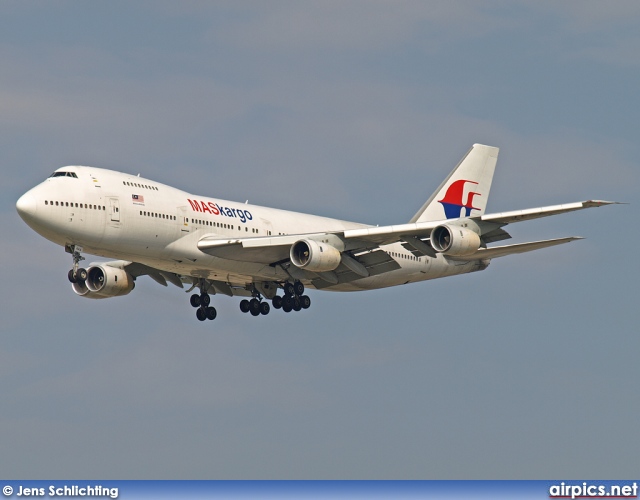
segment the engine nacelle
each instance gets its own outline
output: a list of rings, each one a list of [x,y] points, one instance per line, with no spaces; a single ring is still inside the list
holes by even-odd
[[[82,282],[73,283],[72,287],[75,293],[86,298],[100,299],[125,295],[131,292],[135,286],[133,277],[124,270],[107,266],[96,265],[88,268],[86,281]]]
[[[430,238],[431,245],[434,249],[437,252],[452,256],[465,256],[473,254],[480,248],[481,242],[479,235],[474,231],[461,227],[450,225],[440,225],[432,230]]]
[[[295,266],[314,272],[323,272],[335,270],[341,264],[341,252],[333,246],[326,243],[308,239],[300,240],[293,244],[290,251],[290,259]]]

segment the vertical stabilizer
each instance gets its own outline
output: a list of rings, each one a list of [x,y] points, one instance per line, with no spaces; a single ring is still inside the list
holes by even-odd
[[[474,144],[456,167],[409,222],[424,222],[463,217],[471,217],[484,214],[488,199],[498,155],[499,148],[478,144]]]

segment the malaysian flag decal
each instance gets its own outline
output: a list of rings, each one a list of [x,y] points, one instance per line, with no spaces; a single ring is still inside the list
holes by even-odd
[[[135,194],[132,194],[132,200],[133,204],[144,205],[144,196]]]

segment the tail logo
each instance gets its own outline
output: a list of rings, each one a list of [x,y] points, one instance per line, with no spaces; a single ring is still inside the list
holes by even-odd
[[[479,208],[473,207],[473,199],[475,195],[481,196],[480,193],[471,191],[468,193],[466,203],[463,203],[463,198],[465,185],[468,183],[477,185],[478,183],[473,181],[460,179],[452,183],[448,188],[443,199],[438,201],[443,205],[445,213],[447,219],[457,218],[461,217],[461,209],[464,208],[466,217],[470,216],[471,210],[480,210]]]

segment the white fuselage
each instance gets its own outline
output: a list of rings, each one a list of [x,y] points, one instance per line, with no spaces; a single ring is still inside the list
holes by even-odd
[[[87,253],[144,264],[157,269],[182,275],[213,279],[239,285],[259,280],[284,281],[291,277],[279,266],[214,257],[199,250],[196,243],[207,235],[240,238],[341,231],[372,226],[352,222],[199,196],[144,178],[114,171],[83,166],[61,168],[49,178],[23,195],[18,204],[21,217],[39,234],[59,245],[78,245]],[[380,288],[485,269],[487,262],[450,260],[440,253],[436,258],[415,256],[399,243],[380,247],[402,266],[394,271],[328,287],[329,290],[350,291]]]

